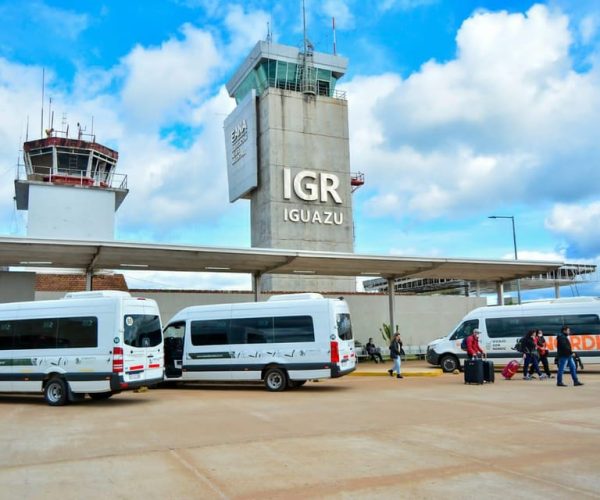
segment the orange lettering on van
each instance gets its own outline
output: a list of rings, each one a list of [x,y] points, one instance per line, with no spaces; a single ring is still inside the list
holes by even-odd
[[[582,350],[581,343],[581,336],[577,335],[572,335],[571,334],[570,339],[571,346],[573,350]]]
[[[546,337],[546,344],[547,348],[551,351],[555,351],[556,349],[556,336]]]
[[[591,335],[583,335],[581,336],[582,342],[582,349],[586,351],[590,351],[595,349],[596,343],[596,339]]]

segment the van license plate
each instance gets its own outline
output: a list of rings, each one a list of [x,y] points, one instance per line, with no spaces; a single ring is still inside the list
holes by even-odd
[[[130,380],[137,380],[141,378],[141,374],[139,373],[134,373],[129,375]]]

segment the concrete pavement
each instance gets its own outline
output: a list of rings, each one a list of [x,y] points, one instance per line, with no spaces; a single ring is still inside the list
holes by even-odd
[[[192,386],[118,395],[105,402],[87,401],[60,408],[47,407],[41,397],[0,395],[0,498],[52,499],[139,498],[414,498],[451,499],[474,495],[490,498],[600,498],[600,430],[600,374],[583,374],[584,387],[557,388],[554,381],[501,380],[482,386],[464,386],[461,375],[444,374],[438,377],[350,377],[307,384],[302,388],[281,393],[268,393],[260,386]]]

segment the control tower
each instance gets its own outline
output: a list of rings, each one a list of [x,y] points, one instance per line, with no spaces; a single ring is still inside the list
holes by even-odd
[[[336,55],[314,52],[310,43],[305,43],[303,49],[259,41],[227,84],[229,95],[235,98],[237,106],[225,121],[225,127],[230,203],[244,197],[251,201],[251,247],[338,252],[353,252],[354,242],[351,192],[363,182],[361,175],[353,176],[350,171],[348,123],[348,108],[345,94],[336,90],[336,84],[346,71],[347,59]],[[354,278],[312,277],[306,271],[293,275],[269,275],[261,280],[263,290],[316,291],[356,291]]]
[[[15,197],[17,210],[28,210],[27,236],[37,238],[110,241],[114,239],[115,213],[128,193],[126,175],[115,173],[119,153],[96,142],[93,134],[85,134],[78,125],[77,138],[68,138],[68,129],[64,132],[47,129],[45,138],[25,142],[23,146],[24,158],[24,173],[20,167],[15,184]]]

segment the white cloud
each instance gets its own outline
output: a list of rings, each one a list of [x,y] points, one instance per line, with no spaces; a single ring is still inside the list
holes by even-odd
[[[565,239],[569,245],[575,256],[583,256],[596,255],[600,254],[600,227],[598,223],[600,220],[600,201],[596,201],[586,204],[556,204],[553,208],[551,213],[545,222],[547,228]]]
[[[579,31],[581,38],[582,43],[586,44],[591,42],[597,33],[600,26],[600,20],[598,16],[599,15],[591,14],[582,19],[579,25]]]
[[[199,92],[214,82],[216,72],[223,64],[212,35],[202,30],[187,24],[181,28],[182,39],[170,39],[162,43],[160,47],[147,48],[137,45],[122,61],[126,75],[124,86],[121,94],[123,110],[131,123],[137,123],[140,128],[150,128],[175,120],[186,121],[190,103],[198,99]]]
[[[268,14],[261,10],[246,12],[242,6],[237,5],[229,6],[225,21],[225,25],[229,33],[231,39],[226,49],[229,56],[224,56],[235,59],[241,54],[246,54],[250,48],[254,46],[258,40],[265,40],[267,35],[267,27],[270,19]]]
[[[478,12],[464,22],[457,34],[457,58],[444,63],[430,61],[405,79],[393,74],[355,78],[344,86],[349,92],[349,102],[352,169],[365,171],[367,184],[362,193],[366,200],[367,213],[374,215],[394,214],[398,217],[411,216],[425,218],[471,214],[490,210],[512,203],[531,205],[597,196],[597,187],[600,182],[600,150],[596,132],[600,127],[600,73],[596,67],[583,74],[573,70],[569,52],[572,42],[567,16],[537,4],[524,14]]]
[[[379,9],[384,12],[393,9],[397,9],[406,11],[414,9],[420,7],[428,6],[436,3],[440,0],[383,0],[377,3]]]
[[[348,0],[325,0],[321,5],[321,9],[324,15],[329,18],[335,18],[336,28],[342,29],[342,30],[354,28],[355,22],[354,16],[348,4]]]
[[[74,12],[69,10],[52,7],[42,2],[35,2],[29,5],[28,14],[38,21],[40,26],[51,31],[54,36],[75,40],[81,32],[87,28],[89,23],[89,19],[87,15]]]

